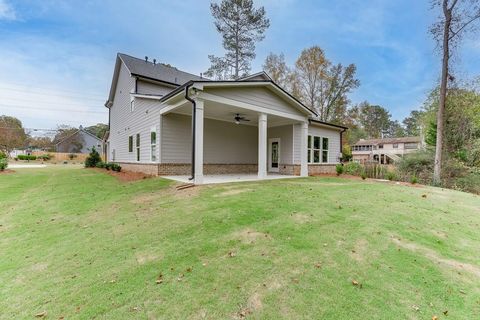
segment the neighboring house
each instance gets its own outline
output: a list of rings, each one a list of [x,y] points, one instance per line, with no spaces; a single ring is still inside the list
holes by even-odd
[[[80,125],[79,129],[67,137],[55,144],[55,151],[63,153],[90,153],[93,147],[100,153],[102,153],[102,147],[103,145],[102,140],[93,134],[87,131]]]
[[[109,133],[106,146],[107,160],[120,163],[125,170],[138,171],[156,175],[191,175],[195,184],[202,184],[204,174],[219,174],[256,173],[260,179],[265,178],[269,172],[300,175],[335,172],[335,165],[340,162],[342,133],[348,128],[314,120],[317,115],[276,84],[264,71],[236,81],[211,81],[166,65],[135,58],[124,54],[117,54],[116,62],[109,97],[105,105],[109,110]]]
[[[406,154],[416,151],[422,147],[421,137],[403,137],[399,138],[369,139],[367,140],[361,139],[351,147],[353,161],[362,163],[369,162],[376,162],[382,164],[389,164],[399,160]]]

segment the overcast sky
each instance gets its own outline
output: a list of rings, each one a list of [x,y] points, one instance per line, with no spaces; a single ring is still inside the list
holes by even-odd
[[[12,115],[21,119],[27,128],[53,128],[60,123],[76,126],[108,121],[108,113],[103,104],[106,100],[112,76],[116,52],[122,52],[142,58],[146,56],[196,74],[204,71],[209,67],[208,54],[222,55],[221,40],[213,24],[207,0],[159,1],[64,1],[44,0],[40,1],[0,0],[0,114]],[[420,107],[428,91],[437,83],[440,61],[427,29],[437,14],[430,10],[429,0],[371,0],[331,1],[257,0],[255,4],[265,6],[271,24],[264,41],[257,45],[257,55],[251,71],[258,71],[269,52],[284,53],[289,64],[293,64],[303,48],[318,45],[324,49],[328,58],[335,63],[356,63],[361,85],[350,97],[354,104],[365,100],[386,107],[396,119],[400,120],[412,110]],[[465,40],[454,70],[464,76],[480,75],[480,38]]]

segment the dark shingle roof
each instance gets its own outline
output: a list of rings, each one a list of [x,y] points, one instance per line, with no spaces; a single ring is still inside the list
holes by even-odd
[[[360,140],[356,143],[353,145],[374,145],[382,144],[403,143],[416,143],[421,142],[421,138],[419,137],[400,137],[398,138],[394,138],[374,139]]]
[[[195,75],[194,75],[160,63],[153,64],[153,62],[142,60],[119,52],[118,56],[124,63],[132,75],[135,75],[151,79],[170,83],[172,84],[181,85],[191,80],[208,80]]]

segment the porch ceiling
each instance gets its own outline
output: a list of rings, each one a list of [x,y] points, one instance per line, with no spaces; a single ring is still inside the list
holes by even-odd
[[[235,122],[234,118],[237,113],[249,120],[245,122],[241,122],[241,125],[245,125],[258,126],[258,112],[228,105],[226,105],[211,101],[205,101],[204,112],[204,117],[206,118],[229,122],[233,123]],[[299,121],[292,119],[290,119],[274,115],[268,115],[267,123],[268,127],[272,127],[297,123]],[[171,112],[191,116],[192,110],[191,104],[189,103],[177,108]]]

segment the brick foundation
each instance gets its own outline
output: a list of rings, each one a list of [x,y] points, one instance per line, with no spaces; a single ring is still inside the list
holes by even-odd
[[[123,171],[138,172],[150,175],[157,176],[158,174],[158,164],[138,163],[129,163],[117,162],[122,168]]]
[[[122,170],[143,173],[156,176],[181,175],[191,175],[191,165],[183,163],[167,163],[159,164],[137,163],[126,163],[118,162],[122,166]],[[204,164],[204,174],[212,175],[215,174],[231,174],[240,173],[238,174],[254,173],[258,173],[258,166],[255,164]],[[335,164],[309,164],[308,169],[309,175],[330,174],[335,174],[336,172]],[[279,168],[279,174],[288,175],[300,175],[300,165],[285,164],[281,164]]]

